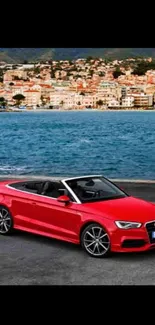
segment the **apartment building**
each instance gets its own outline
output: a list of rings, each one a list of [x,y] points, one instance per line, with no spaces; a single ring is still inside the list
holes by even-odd
[[[97,98],[96,94],[89,94],[91,95],[87,94],[89,95],[81,96],[83,97],[82,100],[82,106],[84,107],[88,107],[95,108],[96,106]]]
[[[78,93],[72,92],[54,92],[50,94],[50,104],[54,106],[54,107],[73,108],[83,108],[88,107],[95,108],[96,106],[97,97],[96,94],[88,94],[82,95]]]
[[[40,102],[41,96],[41,92],[37,90],[29,90],[31,89],[24,91],[25,101],[24,99],[24,104],[26,104],[28,106],[33,107],[35,108],[36,106],[41,104],[41,100]]]
[[[14,96],[12,91],[11,90],[7,90],[6,92],[5,90],[5,96],[4,97],[6,100],[8,105],[10,105],[14,104],[13,96]]]
[[[129,96],[125,96],[127,97],[122,98],[121,105],[122,107],[127,108],[134,107],[134,97]]]
[[[55,107],[66,106],[66,105],[68,102],[68,94],[64,91],[55,91],[51,93],[50,94],[50,104]]]
[[[22,82],[21,84],[15,85],[14,84],[11,88],[13,96],[18,95],[16,94],[20,94],[24,95],[24,90],[28,90],[30,88],[27,86],[23,86]]]
[[[96,94],[97,100],[102,100],[104,104],[109,105],[113,100],[120,101],[121,95],[121,89],[117,83],[115,82],[101,82],[96,88]]]
[[[131,97],[134,93],[135,95],[138,94],[142,94],[144,92],[145,88],[145,86],[141,85],[142,86],[133,85],[135,86],[131,86],[127,87],[127,95],[131,95]]]
[[[119,108],[120,106],[120,104],[118,100],[114,99],[110,101],[109,100],[108,107],[109,108]]]
[[[118,96],[119,92],[119,88],[117,83],[113,82],[101,82],[97,87],[97,93],[100,94],[107,95],[111,95]]]
[[[149,107],[153,105],[153,95],[146,95],[142,93],[143,94],[133,94],[134,100],[134,106],[137,107]]]

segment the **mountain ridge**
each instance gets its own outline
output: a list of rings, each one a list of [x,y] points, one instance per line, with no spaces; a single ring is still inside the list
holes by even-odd
[[[85,58],[89,56],[96,57],[115,59],[124,59],[132,57],[151,57],[155,58],[155,48],[0,48],[0,61],[4,61],[8,63],[21,63],[25,60],[29,61],[50,60],[72,60],[80,58]]]

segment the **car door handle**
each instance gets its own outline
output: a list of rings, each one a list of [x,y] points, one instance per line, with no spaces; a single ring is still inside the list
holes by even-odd
[[[36,202],[31,202],[31,205],[36,205]]]

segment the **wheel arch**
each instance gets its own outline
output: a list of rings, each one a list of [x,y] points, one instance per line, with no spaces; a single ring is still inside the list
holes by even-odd
[[[3,196],[2,194],[3,198],[0,196],[0,206],[2,206],[8,210],[12,217],[13,217],[12,212],[12,198],[4,194]]]
[[[84,231],[85,228],[94,223],[95,223],[101,226],[102,228],[103,226],[100,222],[93,220],[88,220],[90,221],[86,221],[82,226],[80,229],[79,238],[81,241],[81,236],[83,231]]]
[[[12,217],[11,208],[11,204],[10,206],[4,202],[0,202],[0,207],[4,207],[4,209],[7,209],[11,215]]]

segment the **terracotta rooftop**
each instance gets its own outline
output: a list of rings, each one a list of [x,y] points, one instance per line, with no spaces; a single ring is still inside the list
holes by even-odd
[[[27,90],[23,92],[37,92],[38,93],[40,91],[34,90]]]

